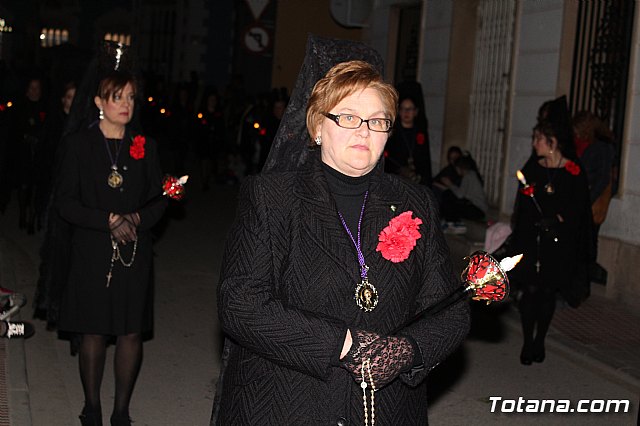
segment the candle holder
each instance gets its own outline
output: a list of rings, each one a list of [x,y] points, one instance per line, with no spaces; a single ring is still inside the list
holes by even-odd
[[[423,310],[394,330],[391,334],[395,334],[404,328],[424,317],[436,315],[446,308],[471,295],[471,299],[477,301],[485,301],[487,305],[493,302],[503,301],[509,295],[509,284],[507,272],[514,268],[522,258],[522,254],[512,257],[508,257],[499,262],[495,258],[485,251],[477,251],[464,258],[469,262],[461,274],[462,285],[436,303]]]

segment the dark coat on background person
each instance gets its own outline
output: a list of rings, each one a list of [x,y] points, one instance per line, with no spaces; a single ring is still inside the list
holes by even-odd
[[[584,167],[588,181],[591,203],[593,204],[611,182],[612,175],[611,174],[614,163],[614,157],[615,155],[613,145],[602,140],[597,140],[587,146],[580,158],[581,163]]]
[[[389,138],[385,148],[385,172],[396,174],[409,178],[415,182],[425,185],[430,186],[432,182],[432,175],[429,138],[427,130],[416,126],[409,128],[405,128],[397,122]]]
[[[441,232],[435,206],[427,189],[383,173],[379,163],[371,177],[369,195],[362,221],[362,246],[371,282],[378,290],[379,302],[374,311],[366,313],[357,307],[353,295],[360,276],[356,252],[338,217],[336,206],[323,173],[318,154],[301,171],[263,174],[246,180],[241,190],[237,218],[228,237],[218,292],[218,311],[226,338],[221,376],[211,421],[211,425],[291,425],[296,424],[323,425],[336,424],[341,417],[351,424],[363,424],[362,388],[345,369],[339,367],[339,356],[348,327],[388,334],[424,307],[431,305],[460,285],[453,273],[449,251]],[[399,333],[412,337],[420,348],[423,368],[415,368],[375,393],[375,417],[380,424],[424,425],[427,421],[427,374],[461,343],[469,328],[468,303],[459,303],[433,318],[423,319],[405,328]],[[379,234],[394,216],[409,210],[423,222],[419,230],[421,237],[407,259],[397,264],[385,259],[376,250]]]
[[[166,203],[165,199],[157,197],[161,194],[162,175],[154,141],[146,139],[144,158],[137,160],[131,157],[129,149],[133,140],[128,128],[122,141],[123,146],[117,163],[124,180],[121,188],[113,189],[107,183],[111,164],[102,132],[96,124],[90,128],[74,134],[65,139],[62,148],[62,160],[56,190],[56,205],[61,217],[72,225],[69,275],[60,310],[59,330],[72,332],[111,335],[120,335],[150,331],[152,323],[151,299],[152,291],[152,238],[150,229],[162,216]],[[108,220],[110,212],[121,214],[139,212],[138,245],[132,268],[126,268],[116,261],[110,286],[106,287],[106,275],[109,270],[112,248]],[[120,249],[126,262],[131,259],[134,243],[129,243]],[[114,146],[110,143],[113,155]]]
[[[510,274],[514,282],[523,285],[543,287],[553,291],[559,290],[569,304],[576,307],[589,295],[588,268],[588,260],[590,255],[591,213],[587,180],[583,169],[576,175],[569,172],[566,167],[548,169],[540,165],[534,156],[525,165],[522,170],[528,184],[535,188],[534,195],[543,213],[542,218],[530,197],[518,191],[514,212],[513,231],[509,245],[509,255],[524,254],[520,263]],[[550,180],[554,188],[554,194],[548,194],[544,187]],[[536,271],[536,261],[540,262],[540,271]],[[562,215],[563,222],[559,222],[555,216]],[[540,247],[535,241],[540,233]]]
[[[15,154],[10,154],[14,164],[15,175],[18,185],[33,185],[37,182],[38,170],[36,162],[36,154],[40,144],[42,144],[44,124],[46,116],[46,110],[44,101],[32,101],[26,98],[16,104],[15,113],[12,117],[13,135]]]

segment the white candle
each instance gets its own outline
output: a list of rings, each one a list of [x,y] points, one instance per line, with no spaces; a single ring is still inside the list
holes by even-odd
[[[519,262],[522,258],[524,254],[520,254],[512,257],[507,257],[501,260],[500,263],[501,268],[506,272],[507,272],[514,268]]]

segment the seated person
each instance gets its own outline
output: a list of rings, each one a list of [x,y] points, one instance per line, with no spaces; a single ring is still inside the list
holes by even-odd
[[[443,183],[441,178],[448,178],[455,186],[460,186],[461,182],[462,176],[458,174],[454,165],[458,158],[460,158],[463,154],[461,148],[457,146],[451,146],[447,152],[447,156],[448,164],[433,178],[434,182],[438,182]]]
[[[488,210],[488,205],[483,187],[483,183],[473,159],[468,155],[464,155],[457,159],[454,166],[458,174],[462,176],[460,185],[455,185],[451,179],[447,177],[442,177],[440,181],[434,183],[434,186],[442,190],[441,217],[448,222],[456,222],[462,219],[479,220],[483,220]]]

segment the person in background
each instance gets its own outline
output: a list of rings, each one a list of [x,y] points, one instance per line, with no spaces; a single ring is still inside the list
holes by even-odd
[[[63,132],[73,101],[76,90],[76,83],[72,81],[64,85],[60,99],[60,103],[54,107],[45,119],[42,142],[39,146],[35,154],[35,160],[37,172],[36,177],[37,182],[36,187],[35,199],[36,221],[36,230],[40,230],[46,221],[45,214],[50,200],[53,168]]]
[[[114,405],[110,420],[113,426],[130,426],[129,406],[142,360],[142,336],[152,330],[152,278],[153,256],[151,228],[160,220],[166,206],[166,199],[162,196],[162,175],[155,142],[130,124],[135,113],[137,83],[131,71],[122,67],[130,60],[128,51],[121,46],[106,43],[101,65],[90,66],[76,97],[69,122],[69,129],[79,128],[63,138],[61,161],[56,179],[55,206],[61,218],[71,225],[69,267],[65,286],[62,295],[58,325],[59,331],[80,336],[79,369],[85,401],[80,419],[83,426],[102,425],[101,387],[106,358],[107,342],[115,340],[114,368],[115,378]]]
[[[434,183],[434,188],[436,183],[444,183],[442,179],[446,178],[452,183],[456,186],[460,186],[462,180],[462,176],[458,172],[455,166],[455,162],[463,155],[461,148],[457,146],[450,146],[447,152],[447,165],[443,168],[440,171],[433,179]]]
[[[268,424],[362,424],[374,415],[379,424],[423,425],[427,423],[427,373],[459,346],[469,328],[468,304],[456,304],[434,318],[424,318],[406,326],[405,320],[459,286],[453,271],[448,249],[438,225],[437,209],[427,188],[383,172],[381,157],[396,114],[397,94],[372,65],[359,59],[336,64],[314,84],[306,109],[307,137],[297,141],[300,151],[307,152],[310,141],[315,148],[297,171],[286,171],[294,156],[261,174],[247,179],[241,190],[238,213],[227,240],[218,290],[218,313],[226,337],[221,376],[210,424],[224,425],[238,422]],[[281,125],[284,135],[292,131],[301,111],[293,109]],[[412,230],[397,247],[392,242],[396,222]],[[364,393],[368,402],[363,408],[363,376],[371,392]],[[288,150],[292,145],[275,142],[273,147]],[[324,50],[318,47],[302,68]],[[296,97],[289,105],[305,108]],[[269,159],[279,158],[272,148]]]
[[[466,219],[479,221],[484,219],[488,210],[488,205],[481,177],[475,165],[475,162],[470,155],[465,155],[460,157],[455,161],[454,166],[458,175],[462,176],[460,186],[456,186],[448,177],[441,177],[440,181],[433,184],[443,191],[441,209],[441,214],[445,221],[450,222],[458,222],[462,219]]]
[[[524,365],[530,365],[534,362],[542,363],[545,359],[545,339],[555,311],[556,293],[560,292],[570,305],[576,307],[588,296],[588,281],[587,270],[591,216],[587,179],[574,154],[571,124],[565,98],[559,98],[552,103],[534,128],[532,145],[535,152],[521,170],[526,181],[526,187],[522,181],[516,197],[513,217],[513,230],[507,255],[524,254],[522,262],[510,273],[514,286],[520,288],[521,296],[518,306],[520,311],[524,341],[520,355],[520,362]]]
[[[592,281],[601,284],[606,284],[607,278],[607,271],[597,262],[598,244],[598,236],[600,228],[606,217],[612,194],[614,155],[614,136],[607,126],[595,115],[586,111],[581,111],[575,115],[573,122],[575,138],[576,152],[584,168],[588,180],[593,219],[592,236],[592,247],[590,265],[590,276]]]
[[[24,98],[16,104],[15,118],[13,118],[14,138],[16,144],[14,160],[16,165],[14,170],[18,188],[19,218],[19,228],[27,230],[28,235],[35,233],[36,211],[35,195],[38,172],[36,165],[36,154],[42,142],[44,125],[46,114],[45,103],[43,99],[43,92],[42,81],[38,76],[29,80],[27,84]]]
[[[211,181],[216,182],[221,169],[222,157],[224,155],[225,133],[225,125],[223,111],[219,103],[219,95],[214,91],[209,91],[203,98],[202,104],[199,110],[202,115],[197,124],[198,133],[197,150],[201,166],[202,180],[202,187],[205,191],[209,189],[209,185]]]
[[[399,99],[398,118],[385,149],[385,172],[397,174],[414,182],[429,186],[432,178],[430,153],[426,119],[422,120],[417,119],[421,113],[418,107],[418,102],[413,95],[406,95]]]
[[[261,147],[260,152],[260,160],[258,168],[260,171],[263,167],[267,158],[280,123],[287,105],[288,99],[286,89],[282,88],[281,90],[273,90],[271,95],[270,108],[270,112],[265,119],[261,129],[260,130],[260,143]]]
[[[195,133],[196,116],[194,112],[192,101],[189,96],[188,86],[182,83],[176,90],[175,96],[171,105],[171,114],[168,120],[168,129],[171,136],[170,145],[173,158],[173,170],[176,175],[180,176],[188,173],[187,157],[191,148],[196,142],[194,137]]]

